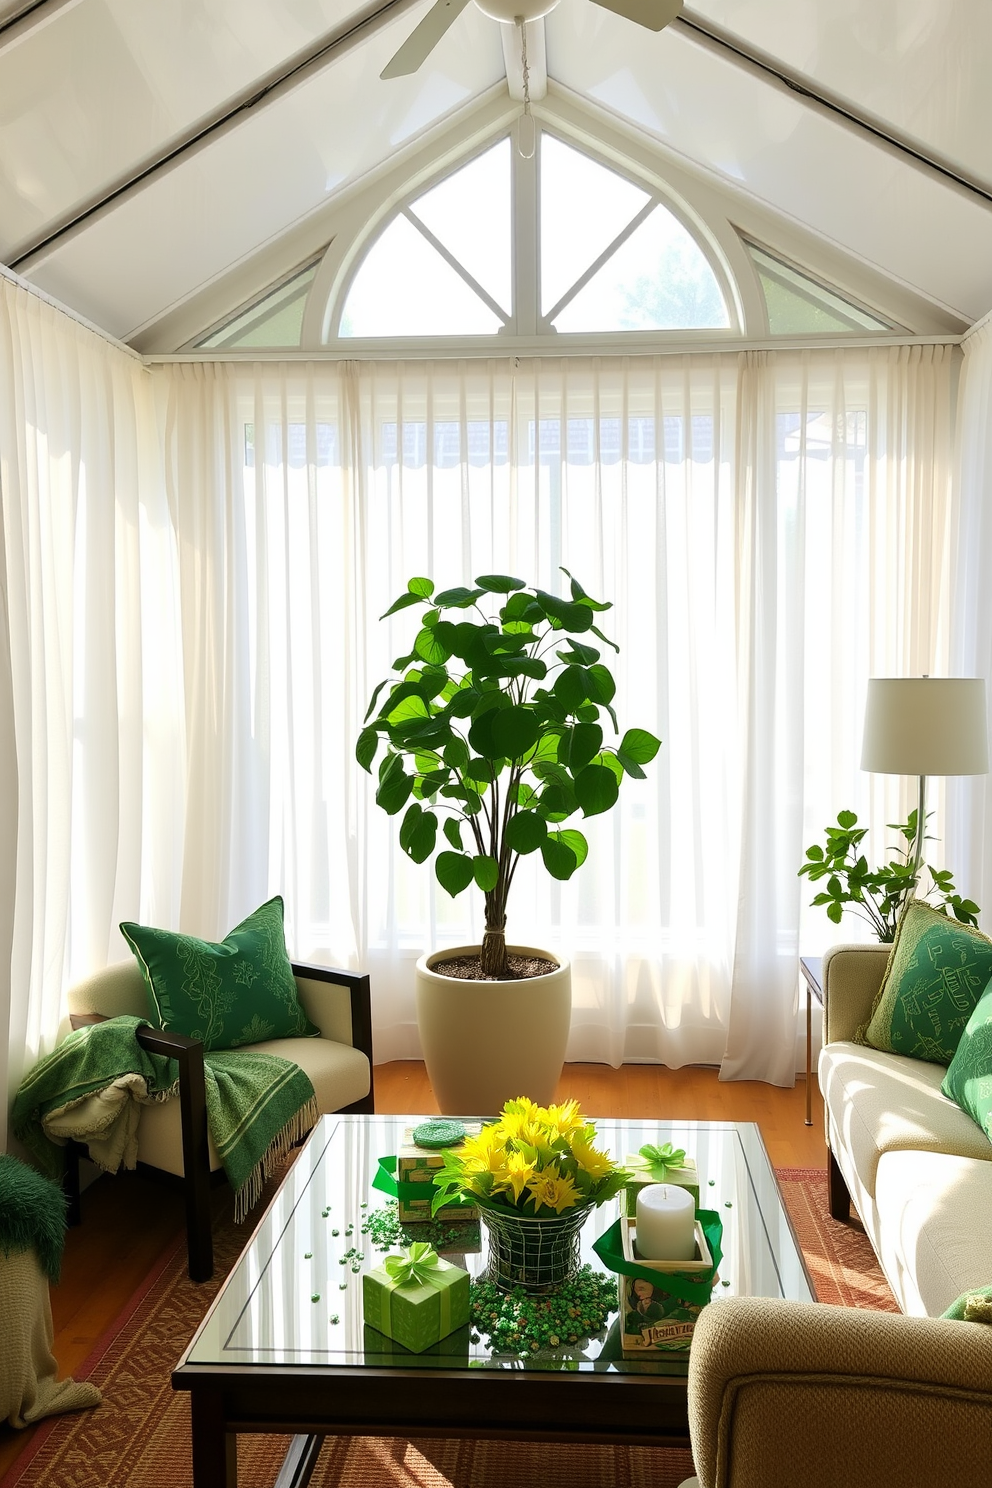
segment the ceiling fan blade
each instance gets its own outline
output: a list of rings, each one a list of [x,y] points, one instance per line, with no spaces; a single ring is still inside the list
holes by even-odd
[[[660,31],[672,22],[679,14],[683,7],[683,0],[593,0],[606,9],[653,31]]]
[[[418,70],[468,3],[468,0],[438,0],[395,54],[380,74],[381,80],[410,75]]]

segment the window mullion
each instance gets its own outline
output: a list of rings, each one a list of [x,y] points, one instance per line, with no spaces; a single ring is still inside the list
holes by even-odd
[[[550,324],[645,220],[658,205],[658,198],[652,197],[574,283],[549,312],[546,318]]]
[[[508,322],[508,314],[434,235],[426,225],[410,210],[404,207],[401,213],[445,260],[448,264],[497,317],[505,327]]]

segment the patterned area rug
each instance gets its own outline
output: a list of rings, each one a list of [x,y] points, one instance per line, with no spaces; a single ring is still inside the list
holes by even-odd
[[[171,1248],[75,1377],[92,1379],[104,1392],[104,1404],[96,1410],[50,1419],[36,1429],[0,1488],[193,1488],[189,1454],[189,1395],[171,1390],[170,1372],[243,1245],[244,1233],[225,1220],[215,1230],[216,1280],[197,1287],[187,1277],[184,1241]],[[690,1454],[683,1450],[477,1441],[327,1438],[311,1482],[316,1488],[531,1488],[551,1483],[577,1488],[675,1488],[694,1471]],[[816,1171],[788,1169],[778,1173],[790,1215],[821,1301],[898,1312],[861,1226],[836,1224],[828,1215],[825,1176]],[[239,1438],[239,1488],[267,1488],[274,1482],[287,1442],[285,1437],[260,1436]]]

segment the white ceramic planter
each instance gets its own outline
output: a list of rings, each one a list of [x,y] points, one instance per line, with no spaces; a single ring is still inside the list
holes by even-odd
[[[534,978],[498,982],[464,980],[433,972],[432,963],[478,952],[479,946],[465,946],[421,956],[415,972],[418,1024],[428,1075],[441,1112],[449,1115],[496,1116],[507,1100],[526,1095],[542,1106],[553,1102],[564,1059],[570,1024],[571,988],[569,963],[544,950],[509,945],[509,953],[560,961],[556,971]]]

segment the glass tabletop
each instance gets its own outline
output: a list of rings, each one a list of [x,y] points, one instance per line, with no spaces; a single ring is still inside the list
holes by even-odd
[[[304,1146],[198,1332],[186,1357],[194,1365],[539,1369],[597,1370],[684,1375],[689,1365],[687,1353],[633,1360],[622,1357],[617,1316],[599,1336],[523,1357],[493,1352],[486,1337],[466,1326],[417,1355],[363,1323],[362,1273],[381,1264],[383,1256],[361,1227],[369,1213],[389,1202],[371,1186],[381,1156],[394,1155],[419,1116],[323,1116]],[[620,1162],[645,1144],[670,1142],[695,1159],[700,1181],[700,1208],[718,1210],[723,1224],[723,1256],[713,1297],[757,1295],[813,1302],[815,1297],[756,1124],[741,1123],[628,1121],[594,1118],[598,1145]],[[466,1248],[441,1253],[479,1279],[488,1265],[485,1227],[463,1226],[458,1244]],[[591,1245],[618,1218],[618,1199],[595,1209],[582,1232],[582,1261],[604,1271]]]

